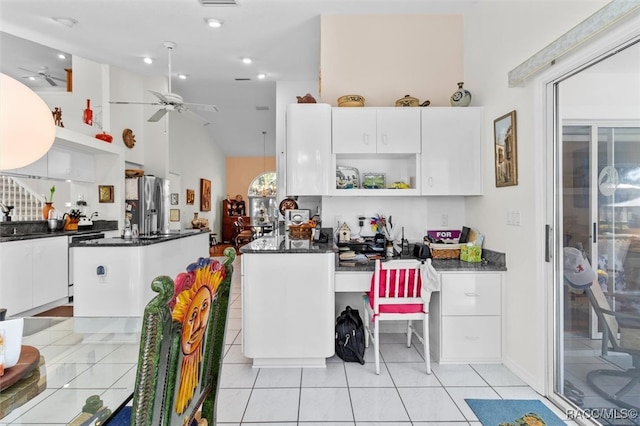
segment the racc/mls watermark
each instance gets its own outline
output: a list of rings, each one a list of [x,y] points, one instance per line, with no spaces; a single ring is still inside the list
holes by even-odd
[[[620,408],[590,408],[588,409],[568,409],[566,414],[567,414],[568,419],[573,420],[579,419],[608,420],[631,420],[638,419],[638,410],[634,409]]]

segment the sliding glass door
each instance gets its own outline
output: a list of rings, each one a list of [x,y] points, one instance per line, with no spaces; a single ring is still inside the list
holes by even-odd
[[[555,392],[582,409],[611,408],[619,409],[640,406],[640,278],[640,76],[640,45],[636,44],[615,55],[556,84],[558,134],[556,138],[558,227],[556,237],[558,254],[556,292],[556,341]],[[576,267],[564,250],[568,247],[575,249],[588,261],[583,266],[594,271],[593,280],[579,288],[568,279],[567,268]],[[634,101],[627,101],[621,91],[625,86],[632,90],[626,93]],[[610,311],[598,320],[597,311],[602,312],[602,304]]]

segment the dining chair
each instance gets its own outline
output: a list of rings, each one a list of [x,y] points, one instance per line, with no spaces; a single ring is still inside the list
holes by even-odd
[[[363,295],[365,335],[365,347],[369,347],[369,340],[373,341],[375,353],[375,362],[376,374],[380,374],[380,321],[407,320],[407,347],[411,346],[412,335],[416,336],[423,346],[426,369],[426,374],[431,374],[429,339],[429,322],[428,309],[431,290],[423,287],[423,271],[426,265],[418,260],[413,259],[409,260],[392,260],[383,262],[376,260],[370,290]],[[422,320],[422,334],[418,333],[413,324],[414,320]]]
[[[240,245],[248,243],[254,239],[254,233],[252,229],[245,227],[244,219],[242,217],[238,217],[238,218],[234,224],[234,245],[236,249],[240,247]]]

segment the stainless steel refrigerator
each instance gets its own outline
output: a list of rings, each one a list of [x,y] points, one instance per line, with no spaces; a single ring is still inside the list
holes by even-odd
[[[153,235],[169,232],[168,201],[169,194],[168,187],[169,182],[162,178],[151,175],[126,178],[125,191],[126,207],[125,226],[137,224],[140,235]]]

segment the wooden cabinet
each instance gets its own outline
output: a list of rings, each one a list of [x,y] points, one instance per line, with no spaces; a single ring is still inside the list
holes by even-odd
[[[431,352],[436,362],[444,363],[502,362],[502,292],[503,274],[488,272],[475,273],[463,272],[441,273],[441,292],[433,292],[430,307],[430,336]]]
[[[482,108],[478,107],[454,108],[430,108],[421,108],[422,126],[422,183],[421,187],[422,195],[482,195],[482,152],[481,148],[482,124]]]
[[[53,237],[0,243],[0,273],[2,277],[0,281],[0,298],[3,307],[7,308],[9,315],[14,315],[55,302],[66,299],[68,292],[68,246],[67,237]]]
[[[334,154],[407,154],[412,153],[417,154],[421,152],[420,119],[420,108],[332,108],[332,150]]]
[[[287,106],[285,152],[286,160],[285,183],[285,190],[287,194],[298,195],[328,195],[329,182],[332,181],[334,173],[331,172],[331,106],[327,104],[292,104]]]
[[[234,234],[234,222],[242,215],[246,227],[251,224],[250,218],[247,214],[246,205],[246,201],[238,202],[231,200],[231,204],[227,200],[223,200],[222,207],[222,230],[221,232],[222,242],[228,243],[232,241]]]

